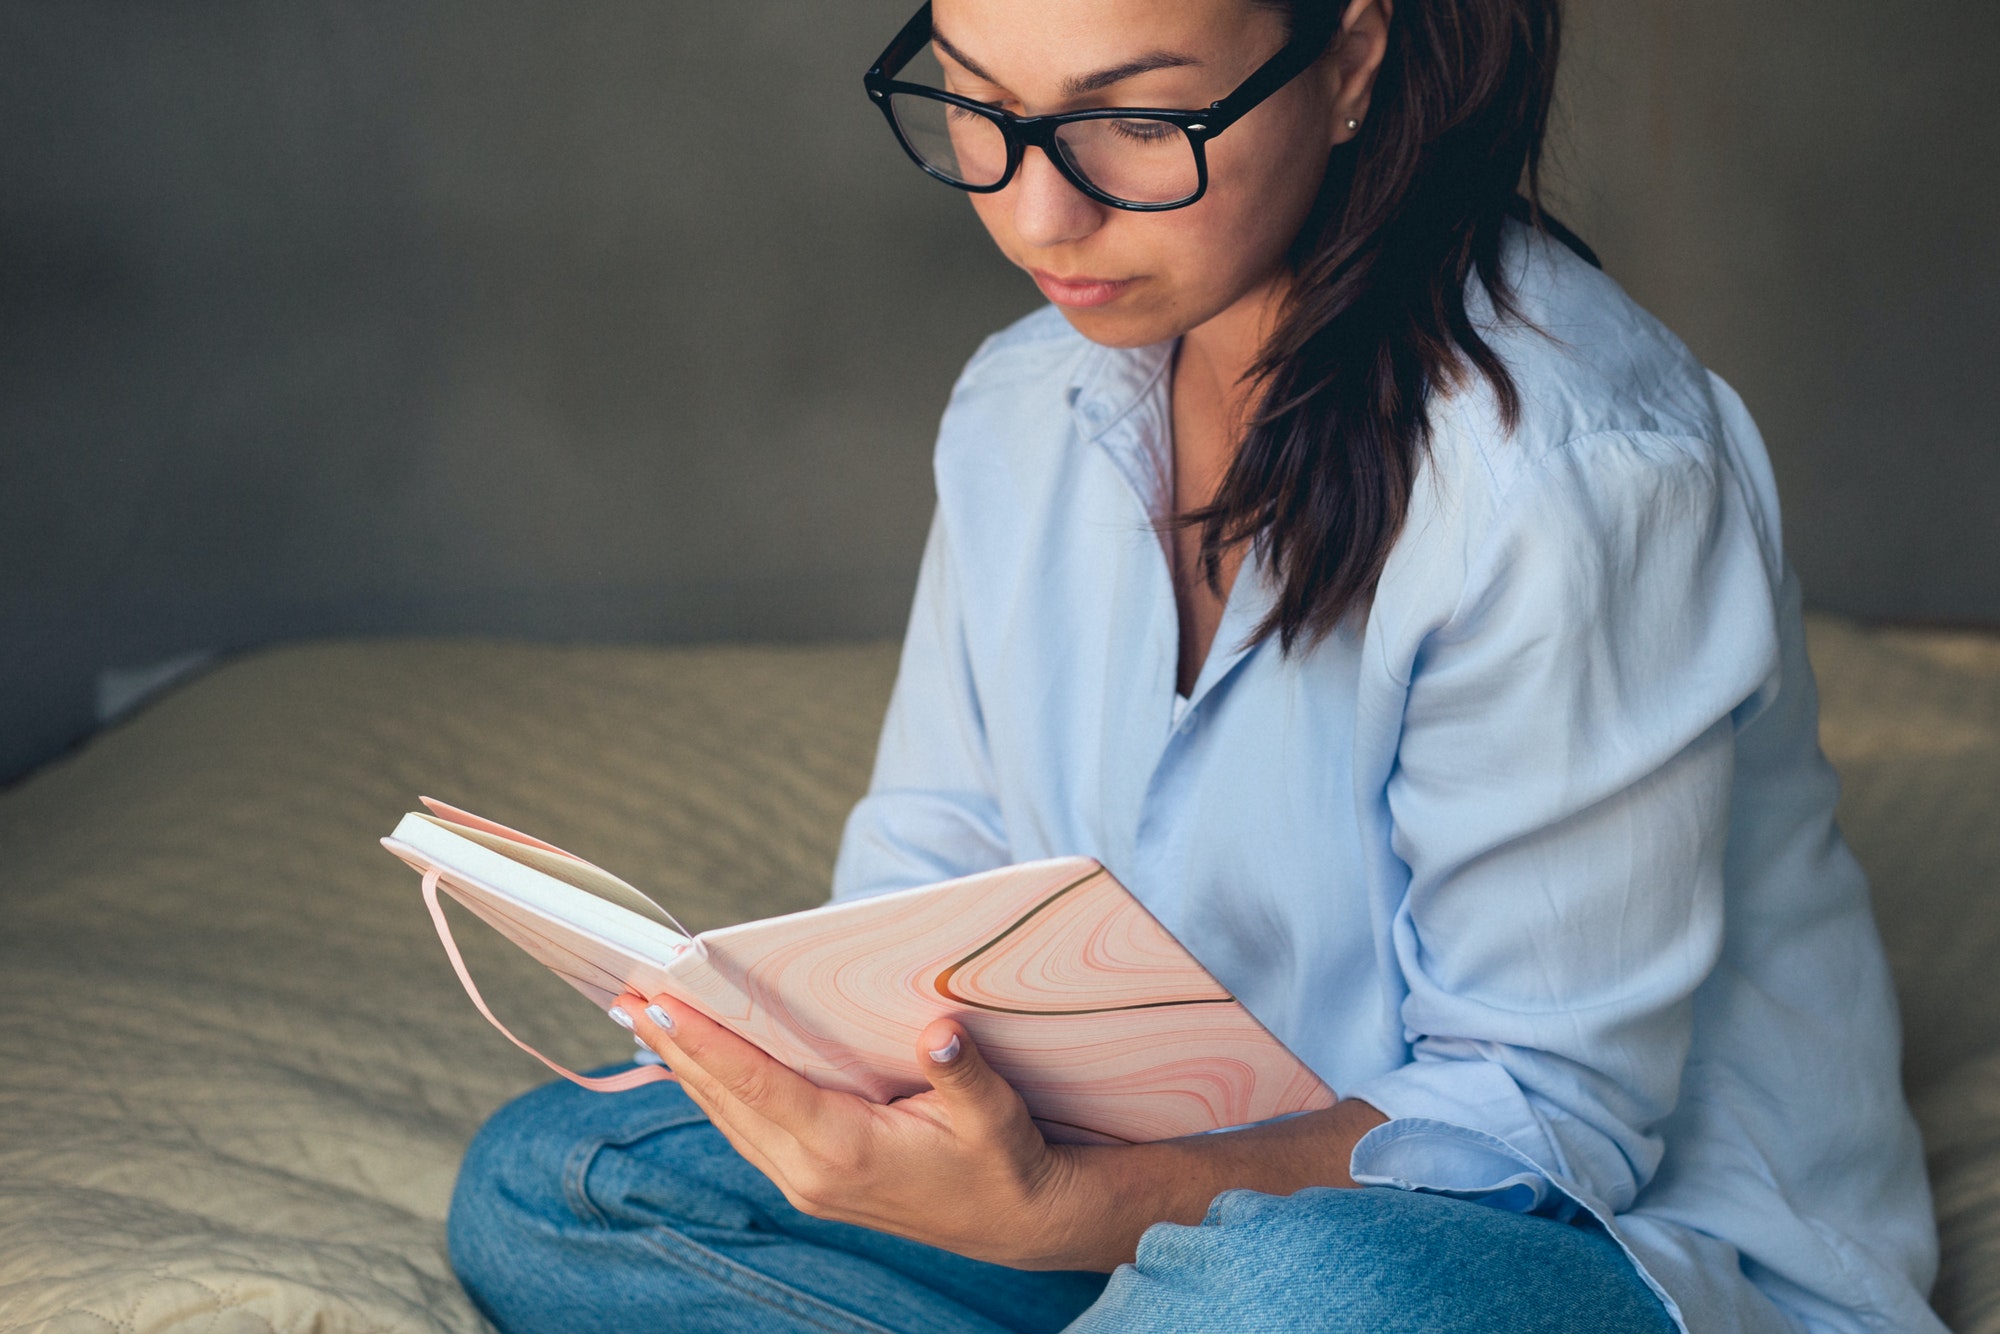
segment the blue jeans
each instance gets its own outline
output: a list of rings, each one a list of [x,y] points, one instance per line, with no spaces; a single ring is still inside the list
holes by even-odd
[[[1205,1330],[1407,1332],[1664,1334],[1674,1326],[1620,1249],[1602,1232],[1443,1197],[1383,1189],[1307,1189],[1285,1198],[1238,1190],[1218,1196],[1201,1226],[1155,1225],[1144,1234],[1135,1262],[1111,1274],[1018,1271],[796,1211],[761,1173],[742,1159],[675,1085],[658,1083],[615,1095],[593,1094],[561,1081],[532,1091],[498,1111],[469,1146],[448,1220],[451,1259],[469,1295],[505,1334],[551,1331],[717,1331],[960,1334],[1069,1330],[1099,1334]]]

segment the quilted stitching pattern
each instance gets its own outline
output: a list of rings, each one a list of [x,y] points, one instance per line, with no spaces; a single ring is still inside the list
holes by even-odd
[[[824,898],[841,821],[864,784],[895,661],[891,647],[661,650],[396,642],[291,646],[228,663],[0,799],[0,1328],[60,1331],[469,1331],[484,1327],[450,1275],[440,1227],[463,1144],[493,1106],[547,1076],[499,1040],[458,993],[407,871],[374,844],[423,791],[546,834],[647,884],[695,927],[805,906]],[[462,937],[489,993],[526,1038],[582,1067],[622,1056],[630,1042],[573,993],[469,920]]]
[[[2000,638],[1976,634],[1865,630],[1830,620],[1811,626],[1811,649],[1823,691],[1822,744],[1844,778],[1841,824],[1871,876],[1878,918],[1899,982],[1906,1038],[1905,1079],[1924,1133],[1943,1242],[1943,1267],[1932,1301],[1958,1334],[2000,1334],[2000,966],[2000,718]]]
[[[890,646],[669,650],[398,641],[293,645],[228,663],[0,798],[0,1330],[55,1331],[470,1331],[484,1327],[449,1275],[440,1228],[459,1152],[485,1113],[544,1074],[487,1030],[444,967],[409,875],[373,844],[421,790],[546,835],[647,885],[696,928],[818,902],[847,807],[862,788],[895,660]],[[1842,821],[1874,879],[1885,934],[1904,985],[1909,1081],[1925,1126],[1947,1251],[1937,1304],[1960,1334],[2000,1334],[2000,973],[1990,962],[2000,951],[2000,640],[1872,631],[1824,620],[1813,625],[1829,752],[1847,779]],[[490,997],[524,1037],[575,1066],[622,1056],[628,1040],[518,953],[468,926],[462,938]]]

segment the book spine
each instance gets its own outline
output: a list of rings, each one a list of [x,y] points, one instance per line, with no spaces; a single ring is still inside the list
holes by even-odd
[[[668,963],[666,971],[680,998],[694,1004],[706,1014],[741,1034],[748,1035],[745,1030],[756,1025],[757,1018],[749,994],[712,953],[703,939],[697,936]]]

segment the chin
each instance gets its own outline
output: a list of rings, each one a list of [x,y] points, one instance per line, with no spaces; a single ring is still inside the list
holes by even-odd
[[[1154,315],[1100,308],[1081,309],[1058,306],[1065,318],[1078,333],[1093,342],[1108,347],[1124,349],[1144,347],[1172,339],[1185,331]]]

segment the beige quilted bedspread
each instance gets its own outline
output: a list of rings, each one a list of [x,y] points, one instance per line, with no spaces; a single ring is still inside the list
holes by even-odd
[[[408,873],[373,843],[423,791],[545,835],[638,881],[695,928],[808,905],[823,897],[842,817],[863,784],[894,663],[888,646],[676,650],[391,641],[294,645],[232,661],[0,796],[0,1331],[474,1330],[482,1327],[448,1272],[440,1228],[459,1152],[485,1113],[543,1075],[478,1018],[445,966]],[[1822,622],[1814,641],[1827,696],[1826,744],[1850,780],[1844,821],[1877,878],[1881,914],[1905,985],[1913,1089],[1925,1120],[1950,1255],[1937,1300],[1961,1334],[2000,1331],[2000,905],[2000,643],[1969,637],[1872,634]],[[622,1055],[627,1039],[523,957],[468,928],[462,935],[490,996],[526,1038],[579,1065]]]

